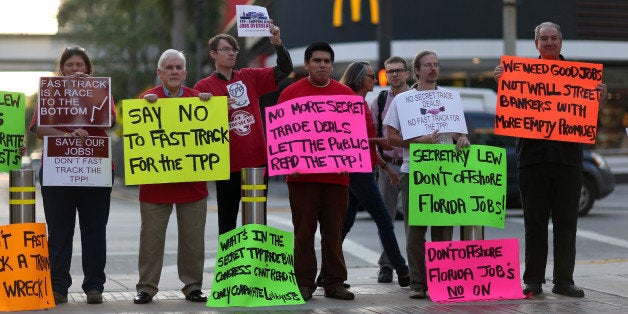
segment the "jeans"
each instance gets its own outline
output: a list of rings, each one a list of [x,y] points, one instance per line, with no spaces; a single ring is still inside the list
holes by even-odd
[[[382,198],[387,208],[389,213],[394,220],[396,216],[397,212],[397,208],[399,197],[401,190],[399,185],[390,185],[391,179],[385,170],[378,170],[378,186],[382,196]],[[392,264],[389,259],[387,255],[385,250],[382,250],[378,264],[380,268],[384,267],[393,268]],[[400,166],[393,164],[389,164],[389,167],[393,170],[401,177]]]
[[[350,173],[349,198],[349,205],[347,209],[347,213],[343,227],[343,231],[342,238],[344,239],[354,224],[357,210],[360,205],[367,210],[373,219],[377,227],[380,240],[386,253],[398,275],[406,275],[409,271],[406,262],[401,253],[395,236],[393,220],[384,203],[373,173]]]

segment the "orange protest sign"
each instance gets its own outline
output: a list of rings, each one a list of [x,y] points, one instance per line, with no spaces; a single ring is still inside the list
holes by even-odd
[[[594,144],[597,133],[597,122],[600,93],[596,89],[602,78],[602,64],[524,58],[508,56],[502,56],[500,64],[503,70],[498,83],[498,96],[496,112],[495,134],[528,138],[543,139]]]
[[[52,288],[49,265],[49,257],[45,223],[22,223],[0,226],[0,311],[36,310],[55,307]]]

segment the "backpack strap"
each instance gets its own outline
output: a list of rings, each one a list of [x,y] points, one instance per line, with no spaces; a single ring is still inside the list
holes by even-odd
[[[388,90],[381,90],[379,94],[377,100],[378,107],[377,124],[377,136],[379,137],[383,137],[383,119],[382,115],[384,108],[385,107],[388,94]]]

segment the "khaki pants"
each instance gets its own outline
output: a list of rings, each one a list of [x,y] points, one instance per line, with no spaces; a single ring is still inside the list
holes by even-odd
[[[139,292],[143,291],[153,296],[157,293],[163,262],[166,230],[173,206],[176,206],[176,211],[178,230],[178,241],[177,262],[179,278],[185,284],[181,291],[187,296],[192,290],[200,290],[202,286],[204,262],[204,235],[207,211],[207,198],[195,202],[174,204],[159,204],[144,202],[140,202],[141,220],[141,226],[139,256],[138,261],[139,281],[135,288]]]

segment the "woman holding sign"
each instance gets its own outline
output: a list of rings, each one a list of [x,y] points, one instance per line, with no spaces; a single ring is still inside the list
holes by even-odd
[[[111,187],[61,186],[43,186],[43,162],[40,173],[41,190],[48,232],[48,242],[52,285],[55,303],[66,303],[68,290],[72,283],[70,272],[73,239],[77,211],[81,234],[82,264],[84,276],[82,288],[86,294],[87,303],[92,304],[103,303],[102,293],[106,279],[104,271],[106,262],[106,228],[109,215]],[[92,63],[84,48],[78,47],[67,47],[63,52],[59,60],[58,75],[78,78],[91,76],[93,72]],[[46,136],[61,136],[84,139],[92,136],[107,137],[106,128],[98,127],[64,127],[38,126],[39,105],[31,122],[30,128],[41,140]],[[114,127],[116,111],[114,104],[109,94],[111,113],[111,127]]]
[[[393,220],[384,202],[373,172],[363,173],[353,172],[348,175],[350,179],[349,190],[349,203],[345,220],[343,226],[343,240],[354,224],[358,208],[361,206],[366,209],[376,223],[380,241],[398,276],[398,282],[400,286],[405,287],[409,286],[410,282],[409,269],[401,253],[395,236]],[[374,71],[369,62],[362,61],[350,63],[339,81],[352,89],[356,95],[365,96],[368,92],[373,90],[376,80]],[[372,166],[376,166],[387,172],[391,179],[391,184],[396,185],[399,181],[399,177],[380,156],[375,145],[384,145],[388,148],[387,140],[383,138],[377,138],[376,131],[371,116],[369,105],[364,105]]]

